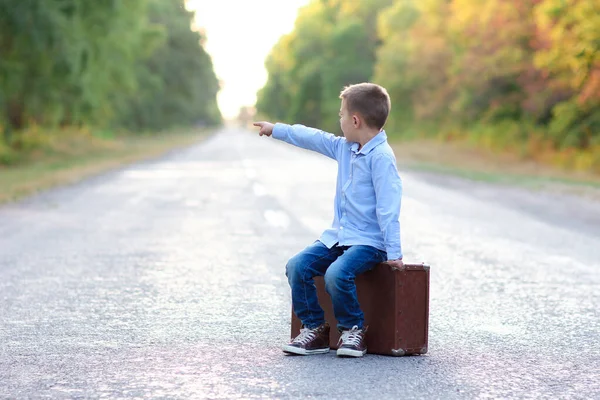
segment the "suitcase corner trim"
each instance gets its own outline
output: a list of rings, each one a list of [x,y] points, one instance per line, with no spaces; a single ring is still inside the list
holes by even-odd
[[[399,357],[400,356],[404,356],[406,353],[404,349],[400,348],[398,349],[391,349],[391,355]]]
[[[414,351],[410,351],[415,349],[406,350],[401,348],[395,349],[391,349],[390,354],[393,356],[398,356],[396,357],[404,356],[420,354],[426,354],[428,350],[427,346],[426,346]]]

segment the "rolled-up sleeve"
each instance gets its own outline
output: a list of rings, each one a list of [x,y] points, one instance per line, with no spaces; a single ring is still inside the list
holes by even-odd
[[[389,154],[382,153],[374,156],[372,163],[372,177],[376,198],[376,214],[383,236],[388,260],[395,260],[403,257],[401,244],[400,223],[399,219],[400,215],[402,191],[402,182],[397,169],[395,159]]]
[[[281,123],[276,123],[273,129],[272,137],[296,146],[302,148],[314,151],[337,160],[337,156],[340,145],[344,138],[313,128],[308,127],[301,125],[289,125]]]

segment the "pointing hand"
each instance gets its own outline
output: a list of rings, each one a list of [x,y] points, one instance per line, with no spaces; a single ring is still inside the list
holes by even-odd
[[[264,121],[260,121],[262,122],[254,122],[253,125],[256,126],[260,127],[259,135],[261,136],[265,135],[267,136],[271,136],[273,130],[274,124]]]

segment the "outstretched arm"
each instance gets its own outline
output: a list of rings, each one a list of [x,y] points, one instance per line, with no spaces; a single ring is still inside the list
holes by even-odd
[[[255,122],[254,125],[260,127],[259,135],[274,136],[272,137],[296,146],[306,149],[318,152],[333,159],[337,159],[338,148],[344,139],[323,131],[301,125],[289,125],[280,123],[274,124],[264,121],[262,122]]]

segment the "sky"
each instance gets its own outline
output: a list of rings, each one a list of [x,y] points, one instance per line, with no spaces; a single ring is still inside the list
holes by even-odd
[[[196,11],[196,24],[204,30],[207,37],[206,49],[212,58],[216,74],[221,82],[221,91],[218,96],[218,103],[224,118],[232,118],[237,116],[240,106],[255,105],[257,91],[266,84],[267,75],[264,65],[264,61],[272,48],[281,36],[293,30],[294,23],[299,8],[307,4],[310,0],[188,0],[187,8]]]

